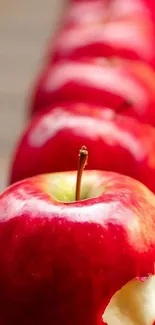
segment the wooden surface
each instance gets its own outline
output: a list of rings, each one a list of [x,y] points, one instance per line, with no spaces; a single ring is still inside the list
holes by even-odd
[[[1,0],[0,5],[0,177],[0,191],[6,186],[11,155],[12,151],[16,144],[17,140],[23,129],[25,121],[25,113],[30,86],[34,79],[35,75],[39,68],[44,50],[46,49],[48,37],[53,33],[57,26],[65,6],[65,1],[61,0]]]

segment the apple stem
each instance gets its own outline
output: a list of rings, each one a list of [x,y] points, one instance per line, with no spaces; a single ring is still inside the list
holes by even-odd
[[[82,146],[79,152],[79,156],[78,167],[76,183],[76,190],[75,197],[76,201],[80,200],[81,184],[82,178],[82,174],[85,167],[87,163],[88,159],[88,151],[86,147],[87,146]]]

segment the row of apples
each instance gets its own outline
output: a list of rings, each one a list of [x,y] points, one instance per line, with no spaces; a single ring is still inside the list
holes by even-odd
[[[155,46],[155,3],[151,0],[70,0],[61,26],[50,43],[44,59],[43,69],[36,81],[28,110],[29,122],[15,150],[9,178],[9,184],[15,183],[0,196],[0,325],[155,325],[155,196],[149,189],[155,193]],[[87,152],[88,148],[88,170],[82,173],[87,159]],[[77,169],[78,152],[81,147],[79,164]],[[52,172],[69,171],[60,173]]]
[[[86,169],[110,170],[130,176],[142,182],[155,193],[155,69],[155,5],[152,1],[142,0],[72,0],[68,4],[61,26],[51,40],[45,56],[42,72],[37,76],[30,101],[29,113],[30,121],[15,150],[9,178],[9,185],[22,179],[43,173],[74,170],[77,168],[77,153],[82,144],[86,145],[89,151],[89,161]]]

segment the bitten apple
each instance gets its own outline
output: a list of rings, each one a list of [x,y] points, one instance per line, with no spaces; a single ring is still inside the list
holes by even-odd
[[[155,129],[148,125],[143,125],[134,119],[117,115],[112,110],[81,103],[60,103],[51,107],[37,115],[31,122],[26,131],[25,131],[15,152],[12,165],[9,182],[12,183],[27,177],[33,176],[41,173],[76,170],[77,152],[83,143],[89,148],[89,158],[88,169],[109,170],[122,173],[133,177],[139,180],[149,187],[155,193]]]
[[[60,325],[64,324],[73,325],[101,325],[105,322],[109,325],[152,325],[155,319],[155,310],[152,304],[155,298],[155,279],[154,275],[155,253],[155,197],[146,187],[135,180],[118,174],[98,171],[86,171],[83,175],[81,193],[77,202],[75,198],[76,171],[37,176],[23,181],[8,188],[0,197],[0,325]],[[135,296],[139,297],[135,305]],[[126,300],[131,303],[125,305]]]
[[[67,60],[62,61],[47,67],[44,72],[40,77],[35,86],[31,100],[30,111],[33,113],[46,107],[53,103],[69,100],[70,101],[83,101],[97,105],[107,106],[117,111],[119,106],[125,101],[129,101],[131,104],[126,110],[122,111],[123,114],[132,116],[143,122],[155,125],[155,112],[154,108],[155,104],[155,72],[147,65],[139,61],[121,60],[116,59],[110,60],[102,58],[98,58],[94,59],[84,59],[79,61]]]

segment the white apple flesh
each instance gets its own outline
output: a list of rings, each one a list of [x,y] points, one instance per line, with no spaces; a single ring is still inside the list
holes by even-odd
[[[103,321],[110,325],[155,325],[155,276],[151,276],[143,281],[135,279],[127,283],[122,289],[115,293],[107,307],[104,313],[103,317]]]

